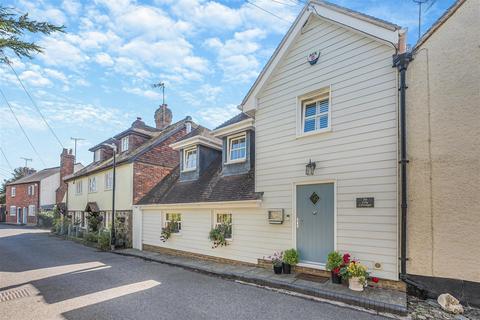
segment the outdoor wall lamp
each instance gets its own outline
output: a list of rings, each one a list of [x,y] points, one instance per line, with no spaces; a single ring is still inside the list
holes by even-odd
[[[316,163],[314,162],[310,159],[308,163],[306,165],[306,170],[305,172],[307,176],[311,176],[315,174],[314,173],[316,167]]]

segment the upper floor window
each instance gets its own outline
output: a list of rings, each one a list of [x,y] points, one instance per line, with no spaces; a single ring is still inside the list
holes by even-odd
[[[195,147],[196,148],[188,149],[184,150],[183,167],[183,171],[189,171],[194,170],[196,169],[197,157],[197,148]]]
[[[246,135],[244,132],[243,134],[231,137],[228,138],[228,157],[227,161],[229,162],[244,161],[246,158]]]
[[[35,185],[29,185],[27,189],[27,193],[29,196],[33,196],[35,192]]]
[[[106,173],[105,174],[105,190],[108,190],[112,189],[113,183],[113,173],[114,172],[110,171]]]
[[[15,197],[16,195],[16,187],[11,187],[11,197]]]
[[[121,152],[127,151],[129,148],[129,138],[128,136],[121,138]]]
[[[331,130],[331,109],[330,88],[323,88],[321,91],[311,95],[299,98],[299,106],[297,120],[297,136],[306,135],[329,131]]]
[[[101,157],[101,149],[98,149],[94,151],[94,162],[96,162],[100,161]]]
[[[88,191],[91,192],[96,192],[97,190],[96,177],[89,177],[88,180]]]
[[[83,190],[83,181],[81,180],[77,181],[76,180],[75,186],[76,190],[76,194],[78,195],[82,194]]]

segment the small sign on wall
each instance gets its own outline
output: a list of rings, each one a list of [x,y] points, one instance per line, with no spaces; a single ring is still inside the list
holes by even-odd
[[[373,208],[374,206],[374,197],[362,197],[360,198],[356,198],[356,207],[359,208]]]
[[[282,209],[270,209],[272,210],[268,210],[268,219],[270,224],[282,224],[284,220],[284,210]]]

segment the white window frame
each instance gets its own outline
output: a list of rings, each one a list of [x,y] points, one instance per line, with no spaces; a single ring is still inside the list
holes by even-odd
[[[297,138],[309,136],[323,133],[332,131],[332,109],[331,86],[320,89],[314,92],[303,95],[297,97]],[[313,130],[308,132],[304,132],[305,126],[305,106],[314,102],[317,104],[317,112],[319,107],[318,103],[325,100],[328,100],[328,112],[322,113],[318,113],[316,112],[315,116],[310,117],[318,119],[322,115],[328,114],[328,127],[320,129]],[[317,121],[315,125],[317,126]]]
[[[173,235],[178,235],[182,234],[182,230],[183,224],[182,214],[178,212],[166,212],[164,216],[164,227],[167,227],[168,224],[172,222],[169,218],[170,215],[178,215],[180,219],[181,220],[173,221],[175,222],[178,224],[179,224],[178,232],[172,232]]]
[[[128,136],[121,138],[121,152],[123,152],[128,151],[129,147],[129,136]]]
[[[27,188],[27,192],[28,196],[34,196],[35,192],[35,186],[33,183],[31,186],[30,184]]]
[[[17,210],[16,206],[10,206],[10,210],[9,215],[12,216],[16,216],[17,214]]]
[[[110,172],[106,172],[104,178],[104,189],[107,190],[111,190],[113,187],[113,171],[108,171]]]
[[[16,187],[11,187],[11,197],[15,197],[16,195]]]
[[[88,178],[88,191],[89,193],[93,193],[97,192],[97,186],[96,177],[94,176]]]
[[[98,149],[94,151],[94,162],[99,162],[101,158],[101,149]]]
[[[224,239],[231,242],[233,239],[233,215],[231,212],[219,211],[215,211],[214,214],[214,227],[216,227],[222,223],[218,219],[220,214],[221,215],[230,215],[230,220],[231,220],[230,224],[231,228],[231,235],[229,238]]]
[[[29,205],[28,208],[28,216],[36,216],[36,206],[34,205]]]
[[[238,134],[227,138],[227,163],[238,163],[245,162],[247,157],[247,137],[245,131],[244,133]],[[241,158],[235,159],[231,159],[231,153],[233,150],[232,146],[234,141],[236,140],[243,139],[241,138],[245,139],[245,148],[244,146],[245,152],[245,156]],[[244,148],[242,148],[238,148],[234,150],[240,150]]]
[[[81,195],[83,192],[83,180],[79,180],[75,182],[75,194],[77,195]]]
[[[184,149],[183,152],[183,156],[182,171],[184,172],[195,171],[197,168],[198,152],[197,147],[193,147],[193,148]],[[187,158],[189,153],[193,152],[194,151],[195,153],[195,159],[194,166],[192,167],[188,167],[186,166],[188,162],[187,163]]]

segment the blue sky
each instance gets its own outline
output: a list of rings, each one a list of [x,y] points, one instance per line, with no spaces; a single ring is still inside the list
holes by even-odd
[[[86,164],[92,161],[89,147],[125,129],[139,116],[153,126],[153,113],[161,102],[161,92],[151,88],[151,84],[162,81],[166,83],[166,100],[173,112],[175,121],[189,115],[200,124],[211,128],[239,112],[236,108],[290,25],[302,7],[301,0],[249,0],[283,19],[277,18],[244,1],[160,0],[143,1],[125,0],[66,0],[12,1],[8,0],[2,4],[16,9],[20,12],[28,12],[33,18],[67,26],[66,33],[47,37],[41,36],[30,38],[45,48],[44,54],[37,55],[33,60],[14,60],[14,67],[65,147],[74,147],[70,137],[84,137],[78,146],[78,160]],[[3,100],[0,98],[0,145],[13,168],[24,164],[20,157],[32,158],[30,165],[37,169],[58,165],[61,147],[45,125],[9,69],[1,65],[0,70],[0,87],[5,93],[30,138],[40,154],[41,160],[31,149]],[[417,38],[417,7],[412,0],[359,1],[347,0],[332,0],[332,2],[387,20],[408,28],[408,42],[414,44]],[[437,0],[424,15],[422,27],[424,32],[455,0]],[[0,154],[0,178],[8,177],[9,165]]]

